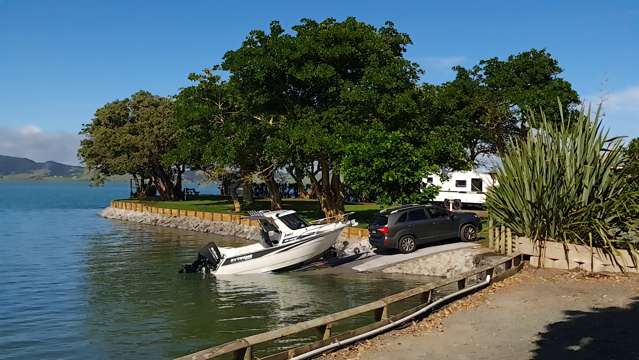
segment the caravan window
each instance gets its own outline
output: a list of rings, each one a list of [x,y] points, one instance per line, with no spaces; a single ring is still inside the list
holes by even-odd
[[[427,179],[427,183],[429,184],[433,184],[433,177],[428,177]]]
[[[482,179],[480,178],[475,178],[471,179],[471,191],[476,192],[483,192],[483,186]]]
[[[455,186],[459,188],[466,188],[467,184],[466,180],[456,180],[455,182]]]

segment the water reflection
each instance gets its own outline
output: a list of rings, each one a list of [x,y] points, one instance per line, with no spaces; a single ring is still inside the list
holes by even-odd
[[[358,305],[401,290],[412,284],[375,277],[325,275],[317,276],[304,273],[239,275],[222,277],[204,277],[200,274],[177,274],[180,265],[191,260],[198,248],[212,240],[228,246],[230,240],[218,236],[115,222],[111,232],[89,237],[87,256],[87,291],[88,307],[87,326],[90,336],[107,357],[167,357],[181,355],[206,347]]]

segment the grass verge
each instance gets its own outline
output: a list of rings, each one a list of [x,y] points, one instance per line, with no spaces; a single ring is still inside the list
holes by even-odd
[[[143,203],[146,205],[161,208],[165,208],[208,212],[227,213],[235,213],[232,201],[226,198],[218,196],[211,196],[205,195],[192,200],[182,201],[138,200],[123,200],[126,201],[133,201]],[[283,199],[283,208],[297,211],[305,220],[309,221],[325,217],[324,216],[318,201],[313,199],[309,200],[299,199]],[[359,224],[358,227],[366,228],[376,213],[383,209],[379,205],[372,203],[347,203],[345,206],[345,212],[355,212],[350,218],[357,220]],[[256,199],[253,205],[243,209],[242,215],[251,210],[266,210],[270,209],[270,203],[269,199]]]

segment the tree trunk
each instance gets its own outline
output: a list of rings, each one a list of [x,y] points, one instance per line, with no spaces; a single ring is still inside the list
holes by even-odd
[[[230,195],[234,206],[234,211],[237,212],[241,212],[242,210],[242,204],[239,198],[238,190],[242,182],[238,180],[239,181],[228,180],[226,186],[226,190],[228,191],[228,195]]]
[[[165,200],[183,200],[182,179],[182,170],[178,166],[175,182],[170,174],[164,169],[159,167],[156,170],[155,176],[152,176],[153,181],[159,193],[161,198]]]
[[[321,173],[321,179],[318,181],[314,176],[310,176],[311,181],[320,201],[320,205],[325,217],[330,218],[338,216],[344,213],[344,199],[343,188],[339,174],[339,173],[334,167],[332,168],[328,159],[322,158],[319,162]]]
[[[296,166],[291,166],[287,168],[288,172],[295,181],[295,187],[297,191],[298,197],[301,199],[310,199],[310,194],[306,191],[305,186],[303,182],[304,176],[305,174],[303,168],[295,167]]]
[[[282,209],[282,203],[280,189],[279,184],[275,180],[273,172],[267,176],[263,177],[263,179],[268,190],[270,200],[271,210],[278,210]]]
[[[243,180],[243,205],[251,207],[254,203],[254,199],[253,195],[252,182],[249,176],[245,176]]]

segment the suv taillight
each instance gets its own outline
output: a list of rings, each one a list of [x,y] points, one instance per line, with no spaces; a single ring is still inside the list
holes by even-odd
[[[384,226],[379,228],[376,230],[380,233],[385,235],[389,233],[389,229],[388,226]]]

